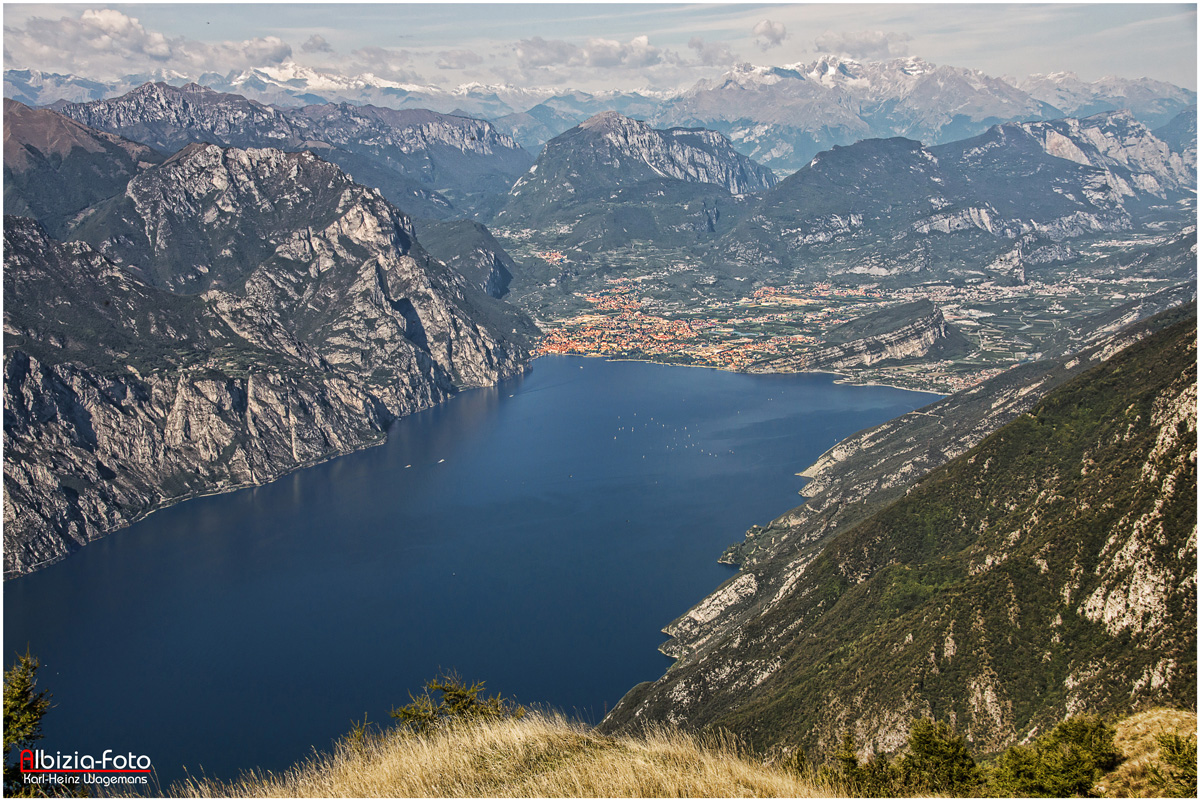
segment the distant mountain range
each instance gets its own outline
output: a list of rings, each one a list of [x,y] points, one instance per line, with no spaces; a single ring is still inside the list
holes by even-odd
[[[918,281],[979,278],[1022,283],[1027,266],[1061,259],[1061,242],[1084,235],[1129,229],[1157,215],[1169,214],[1194,191],[1195,142],[1184,111],[1167,129],[1168,145],[1125,110],[1084,118],[996,125],[975,137],[929,147],[908,138],[869,139],[823,152],[783,181],[774,182],[719,134],[688,129],[659,130],[612,112],[598,115],[547,143],[534,166],[516,182],[493,224],[513,238],[535,228],[543,246],[599,253],[643,243],[658,248],[687,247],[715,270],[738,268],[741,274],[769,282],[787,279],[906,283]]]
[[[280,110],[237,95],[217,92],[192,83],[179,87],[151,82],[116,98],[85,103],[56,102],[51,108],[94,129],[118,134],[169,154],[190,143],[202,142],[239,147],[272,147],[316,152],[384,192],[387,197],[414,215],[437,218],[470,214],[489,197],[503,193],[533,160],[513,139],[499,132],[487,121],[417,109],[402,110],[343,104],[325,104]]]
[[[1151,128],[1161,126],[1196,100],[1196,92],[1159,81],[1108,77],[1089,83],[1068,72],[1006,80],[973,70],[929,63],[916,57],[868,63],[828,55],[815,61],[779,67],[740,65],[717,80],[705,80],[684,91],[658,92],[645,90],[592,93],[557,89],[471,84],[451,90],[393,82],[372,75],[334,76],[294,65],[194,76],[171,73],[132,75],[111,83],[31,70],[5,70],[4,95],[30,105],[46,105],[56,101],[85,102],[116,97],[150,81],[180,86],[191,82],[282,108],[332,103],[367,104],[397,109],[414,108],[485,118],[530,150],[599,112],[613,111],[645,120],[657,127],[703,127],[726,134],[740,152],[783,174],[799,169],[818,151],[872,137],[906,136],[931,145],[972,136],[997,123],[1049,119],[1125,109]]]

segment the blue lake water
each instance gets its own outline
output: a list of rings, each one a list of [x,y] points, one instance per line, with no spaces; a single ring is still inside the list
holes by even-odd
[[[295,473],[266,486],[182,503],[87,547],[58,565],[4,584],[5,664],[27,646],[41,659],[40,685],[53,693],[55,706],[44,719],[44,750],[100,754],[105,748],[150,755],[164,784],[191,772],[230,779],[246,768],[282,769],[346,732],[354,718],[388,722],[387,711],[444,669],[523,702],[549,705],[595,722],[634,684],[658,678],[670,662],[656,651],[663,627],[733,573],[715,558],[749,528],[796,506],[803,479],[794,476],[842,437],[933,401],[937,396],[889,388],[836,385],[828,375],[757,376],[638,363],[551,356],[537,360],[531,373],[493,389],[468,392],[439,408],[396,422],[386,444]]]

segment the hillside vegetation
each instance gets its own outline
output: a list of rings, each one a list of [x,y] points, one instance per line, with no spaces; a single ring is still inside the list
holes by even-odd
[[[696,657],[680,659],[658,683],[633,689],[601,724],[608,732],[635,729],[645,720],[668,720],[691,729],[734,730],[756,749],[783,746],[830,753],[849,728],[865,754],[895,752],[905,742],[911,719],[926,716],[950,721],[979,753],[993,753],[1043,733],[1068,716],[1084,711],[1114,717],[1158,705],[1193,707],[1196,689],[1195,546],[1196,331],[1194,317],[1152,334],[1069,382],[963,455],[924,477],[893,504],[839,534],[770,598],[762,613],[742,620],[726,639],[707,643],[695,637]],[[727,594],[760,592],[754,574],[744,573],[726,587]]]

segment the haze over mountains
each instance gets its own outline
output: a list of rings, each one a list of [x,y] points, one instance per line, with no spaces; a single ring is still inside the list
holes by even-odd
[[[332,76],[295,65],[188,77],[178,74],[132,75],[114,83],[100,83],[69,75],[46,74],[33,70],[5,70],[5,95],[30,105],[46,105],[57,100],[84,102],[122,95],[149,81],[160,81],[179,86],[190,82],[280,107],[335,103],[368,104],[399,109],[415,108],[487,118],[530,150],[597,113],[610,110],[648,121],[656,127],[704,127],[727,134],[741,152],[784,174],[796,170],[822,149],[871,137],[905,136],[933,145],[978,134],[999,122],[1088,115],[1126,108],[1152,129],[1162,125],[1196,100],[1195,92],[1158,81],[1110,77],[1089,83],[1068,72],[1006,80],[974,70],[932,64],[914,56],[869,63],[831,55],[812,61],[779,67],[737,66],[720,79],[702,81],[681,92],[619,91],[596,93],[498,85],[467,84],[451,91],[386,81],[369,75]]]

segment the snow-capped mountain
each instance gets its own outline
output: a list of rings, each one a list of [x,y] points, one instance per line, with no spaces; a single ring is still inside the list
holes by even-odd
[[[1164,82],[1143,78],[1133,80],[1110,76],[1092,82],[1084,81],[1071,71],[1046,74],[1036,74],[1021,80],[1009,80],[1012,84],[1036,98],[1054,106],[1068,116],[1086,116],[1106,111],[1126,109],[1152,129],[1165,124],[1186,107],[1196,103],[1197,93]]]
[[[1059,118],[1060,111],[1002,80],[974,70],[931,64],[916,57],[869,63],[829,55],[810,63],[771,68],[741,66],[715,81],[703,81],[663,107],[653,120],[657,124],[704,126],[725,133],[746,153],[780,172],[790,172],[804,165],[818,151],[872,137],[902,136],[934,144],[976,134],[1001,121]]]
[[[1071,73],[1036,75],[1023,79],[993,77],[977,70],[934,64],[913,56],[869,63],[830,55],[811,62],[775,67],[738,65],[718,79],[702,80],[683,91],[621,90],[592,93],[555,88],[473,83],[449,89],[431,85],[397,82],[370,73],[343,75],[286,62],[281,65],[188,77],[180,74],[131,75],[111,83],[27,70],[5,71],[5,95],[31,105],[44,105],[60,99],[76,102],[119,96],[150,80],[178,86],[191,82],[281,108],[330,103],[344,103],[398,109],[418,108],[489,119],[533,152],[548,140],[600,112],[612,111],[648,121],[656,127],[704,127],[726,134],[737,149],[783,175],[795,171],[821,150],[871,137],[905,136],[931,145],[980,134],[997,123],[1051,119],[1125,109],[1151,128],[1162,126],[1197,99],[1194,91],[1151,79],[1104,78],[1090,83]]]

